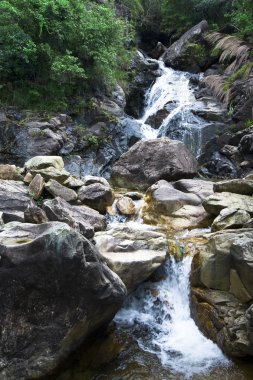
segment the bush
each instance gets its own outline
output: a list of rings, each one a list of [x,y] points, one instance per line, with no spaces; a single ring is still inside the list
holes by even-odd
[[[113,84],[119,75],[126,56],[124,43],[127,38],[125,24],[122,20],[115,17],[113,8],[108,5],[100,5],[87,0],[1,0],[0,5],[0,85],[1,91],[0,98],[3,102],[14,105],[44,108],[65,108],[69,97],[80,95],[94,86],[109,86]]]

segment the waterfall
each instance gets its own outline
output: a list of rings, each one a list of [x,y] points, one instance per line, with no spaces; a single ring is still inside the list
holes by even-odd
[[[132,295],[128,298],[124,308],[119,311],[115,318],[115,320],[119,328],[133,331],[134,337],[142,350],[157,356],[164,367],[176,374],[183,374],[185,378],[190,378],[194,375],[204,374],[212,368],[220,365],[227,366],[230,362],[216,345],[201,334],[190,315],[189,300],[189,276],[192,257],[185,257],[182,262],[177,263],[171,258],[166,265],[166,278],[159,283],[145,283]]]
[[[165,67],[164,62],[152,59],[148,60],[158,63],[161,76],[157,78],[155,82],[146,93],[144,114],[138,121],[142,135],[144,139],[152,139],[165,136],[182,141],[192,152],[196,156],[200,155],[204,144],[220,130],[224,129],[224,124],[214,119],[221,119],[224,110],[221,104],[209,98],[202,100],[197,100],[194,95],[194,90],[190,80],[192,75],[186,72],[176,71],[174,69]],[[207,121],[202,117],[206,112],[215,116],[213,121]],[[155,129],[151,118],[159,116],[158,125]],[[161,111],[165,114],[158,116]]]

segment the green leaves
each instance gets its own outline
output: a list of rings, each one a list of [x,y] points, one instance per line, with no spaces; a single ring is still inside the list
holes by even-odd
[[[76,93],[80,96],[88,88],[97,83],[103,86],[111,85],[116,79],[122,64],[122,59],[125,55],[125,48],[124,44],[127,38],[127,30],[125,22],[115,17],[114,10],[110,5],[101,5],[88,0],[5,0],[0,2],[0,84],[9,90],[11,87],[15,93],[22,94],[22,86],[27,93],[31,93],[30,89],[36,90],[38,104],[42,105],[45,100],[45,91],[48,98],[55,98],[57,91],[64,104],[67,97],[72,96]],[[6,95],[3,90],[0,96],[10,103],[10,98],[6,99]],[[16,95],[12,102],[18,103]]]

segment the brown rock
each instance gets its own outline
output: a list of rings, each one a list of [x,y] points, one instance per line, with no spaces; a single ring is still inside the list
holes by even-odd
[[[38,200],[40,197],[43,191],[45,184],[45,182],[43,178],[40,174],[36,174],[32,181],[31,182],[29,186],[29,192],[33,199]]]
[[[121,214],[126,216],[130,216],[134,214],[135,214],[135,205],[132,199],[129,197],[123,196],[125,197],[120,198],[116,203],[116,206],[118,210]]]

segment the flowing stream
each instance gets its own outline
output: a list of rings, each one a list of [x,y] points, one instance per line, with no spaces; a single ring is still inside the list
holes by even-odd
[[[226,380],[248,380],[253,377],[247,375],[247,369],[242,371],[224,355],[216,345],[201,334],[190,315],[189,298],[189,279],[192,257],[188,256],[177,264],[172,258],[167,261],[164,268],[165,274],[160,282],[146,282],[127,298],[125,304],[115,317],[115,333],[123,348],[118,358],[111,362],[90,372],[84,371],[79,367],[62,375],[58,380],[143,380],[182,380],[186,379],[203,380],[216,380],[222,378]],[[146,97],[146,106],[142,118],[137,121],[144,139],[152,139],[163,136],[182,140],[196,156],[202,153],[202,141],[216,132],[212,122],[206,120],[200,116],[207,112],[219,119],[223,111],[222,107],[212,99],[202,100],[197,100],[194,95],[194,89],[191,82],[189,73],[181,72],[165,67],[162,61],[151,60],[158,63],[161,74],[147,92]],[[144,226],[142,220],[142,210],[143,200],[136,202],[138,212],[134,220],[130,220],[117,214],[114,206],[114,216],[108,217],[109,228],[121,223],[128,224],[132,227],[139,228],[152,228],[152,226]],[[154,129],[154,118],[159,114],[157,125]],[[195,235],[193,231],[184,233]]]

